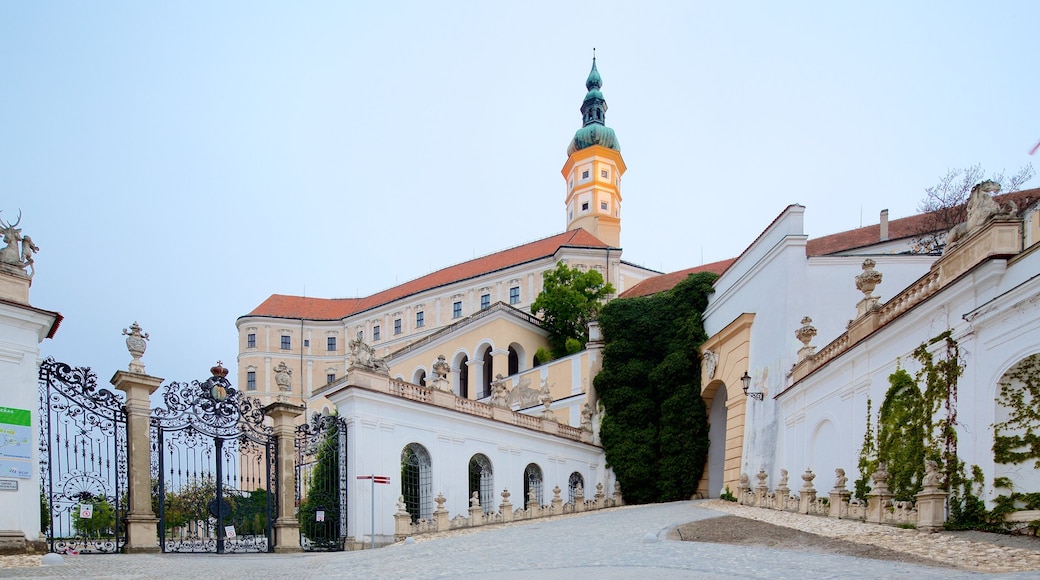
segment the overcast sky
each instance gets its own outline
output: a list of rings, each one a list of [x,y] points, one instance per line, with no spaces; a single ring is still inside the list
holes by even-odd
[[[803,203],[810,237],[871,224],[886,207],[893,219],[913,214],[924,190],[949,169],[974,165],[1011,172],[1036,159],[1027,154],[1040,137],[1039,2],[903,2],[890,2],[297,2],[2,2],[0,14],[0,217],[10,221],[22,210],[21,228],[40,246],[31,303],[66,316],[56,338],[42,343],[43,354],[94,368],[103,383],[130,361],[119,332],[136,320],[153,336],[144,359],[150,374],[174,380],[201,378],[218,358],[234,370],[237,351],[235,320],[274,293],[329,297],[364,296],[448,265],[561,232],[565,227],[563,166],[567,144],[579,126],[584,87],[595,46],[611,126],[616,130],[626,163],[622,239],[625,260],[667,272],[738,255],[789,203]]]

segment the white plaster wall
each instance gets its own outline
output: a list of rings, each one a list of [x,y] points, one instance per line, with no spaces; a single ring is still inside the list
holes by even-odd
[[[409,443],[420,443],[430,452],[433,481],[432,497],[443,492],[450,517],[468,514],[468,466],[470,458],[478,452],[485,455],[492,461],[497,510],[502,489],[509,489],[514,509],[522,508],[527,499],[522,497],[524,470],[529,463],[536,463],[543,472],[543,503],[548,504],[553,496],[552,487],[559,485],[565,502],[568,477],[574,471],[581,473],[586,482],[586,495],[591,499],[597,482],[602,482],[606,493],[612,493],[615,477],[605,466],[602,448],[522,428],[358,388],[349,388],[329,396],[348,423],[348,533],[356,537],[367,536],[371,527],[371,484],[355,480],[358,474],[389,475],[391,485],[376,486],[376,535],[384,538],[393,535],[395,503],[401,492],[401,452]]]
[[[32,541],[40,538],[40,479],[38,449],[39,445],[38,436],[40,427],[38,382],[39,346],[54,322],[53,317],[36,311],[0,303],[0,386],[0,406],[30,410],[32,418],[31,438],[32,457],[29,463],[33,473],[30,479],[12,478],[0,473],[0,478],[17,481],[18,491],[0,491],[0,530],[21,530],[25,535],[26,539]]]
[[[967,366],[959,382],[958,411],[959,453],[968,465],[978,464],[986,475],[986,497],[994,495],[991,486],[995,468],[992,458],[992,425],[996,419],[997,380],[1012,366],[1029,354],[1040,352],[1040,275],[1040,251],[1020,256],[1005,271],[1005,261],[991,260],[878,331],[870,338],[799,382],[780,398],[785,417],[785,444],[776,462],[791,465],[805,462],[812,446],[812,427],[824,420],[833,420],[839,445],[834,465],[819,465],[815,471],[829,473],[835,467],[844,467],[852,480],[859,476],[855,466],[865,430],[867,396],[871,398],[875,416],[889,385],[888,379],[899,361],[913,375],[920,366],[909,357],[914,348],[951,327]],[[945,349],[941,343],[933,346],[933,353]],[[1031,474],[1029,485],[1040,484]],[[804,429],[799,427],[802,422],[810,426]]]

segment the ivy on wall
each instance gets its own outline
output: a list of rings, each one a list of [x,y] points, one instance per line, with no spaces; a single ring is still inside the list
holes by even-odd
[[[605,341],[603,366],[593,382],[605,411],[600,432],[607,462],[613,469],[622,487],[626,502],[641,503],[689,499],[696,491],[703,472],[708,450],[707,410],[701,396],[699,347],[707,339],[701,318],[716,275],[707,273],[692,274],[670,290],[652,296],[613,300],[602,309],[599,318]]]
[[[928,419],[922,394],[913,378],[905,369],[899,368],[889,377],[890,387],[880,408],[877,451],[878,460],[887,462],[889,475],[888,484],[895,500],[911,502],[922,488],[921,482],[924,476],[926,427]]]
[[[994,433],[993,453],[995,462],[999,464],[1019,464],[1032,461],[1034,469],[1040,469],[1040,354],[1034,354],[1022,360],[1005,375],[1005,381],[1000,383],[1000,389],[996,402],[1008,411],[1008,418],[993,425]],[[1040,509],[1040,493],[1016,491],[1011,478],[1001,477],[994,480],[995,487],[1009,491],[994,499],[996,505],[992,514],[1002,516],[1007,513],[1021,509]]]

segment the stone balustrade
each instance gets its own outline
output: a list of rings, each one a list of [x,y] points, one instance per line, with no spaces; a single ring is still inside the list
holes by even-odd
[[[815,476],[809,468],[801,477],[805,483],[795,494],[787,487],[787,470],[781,470],[781,477],[776,489],[770,489],[765,485],[766,475],[763,469],[757,474],[758,484],[753,488],[746,473],[742,474],[736,495],[738,503],[753,507],[843,519],[847,519],[879,524],[912,526],[924,531],[937,531],[942,529],[945,521],[945,504],[947,493],[939,489],[936,484],[937,478],[930,479],[926,474],[923,490],[917,494],[917,501],[895,501],[887,487],[887,471],[881,466],[873,476],[873,488],[866,499],[851,497],[851,492],[845,488],[846,480],[843,469],[837,470],[837,484],[826,496],[818,494],[811,484]]]
[[[574,502],[565,502],[561,496],[561,489],[558,485],[554,487],[552,499],[548,505],[541,505],[534,499],[527,501],[524,508],[514,509],[509,499],[511,495],[507,488],[501,492],[502,501],[497,512],[485,512],[477,497],[471,499],[466,513],[450,517],[446,506],[447,500],[440,493],[435,500],[437,506],[431,519],[422,518],[413,522],[411,515],[406,511],[403,496],[398,501],[397,511],[394,515],[395,523],[395,541],[400,541],[407,537],[459,529],[474,528],[489,525],[531,520],[561,515],[586,512],[623,506],[624,502],[619,485],[615,483],[614,492],[610,496],[604,493],[602,483],[596,485],[596,491],[592,499],[585,499],[583,491],[580,487],[576,490]]]

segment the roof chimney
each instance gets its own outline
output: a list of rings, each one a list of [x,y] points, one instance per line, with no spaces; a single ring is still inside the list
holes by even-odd
[[[887,241],[889,238],[889,213],[888,209],[883,209],[880,214],[880,236],[879,241]]]

